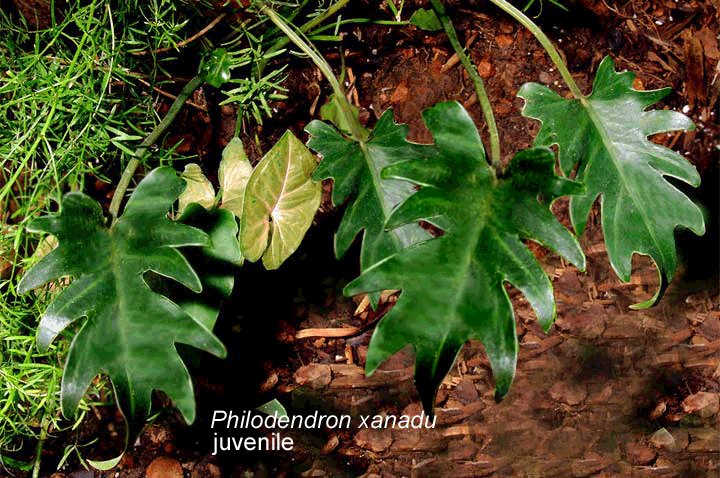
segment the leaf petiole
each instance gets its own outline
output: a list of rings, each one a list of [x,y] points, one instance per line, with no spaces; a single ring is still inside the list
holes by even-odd
[[[564,62],[562,58],[550,39],[544,33],[533,21],[522,12],[505,0],[489,0],[493,3],[514,18],[532,33],[546,51],[557,68],[566,84],[575,97],[585,104],[585,98]],[[438,0],[432,0],[434,4]]]
[[[333,16],[349,2],[349,0],[338,0],[338,2],[334,4],[322,13],[298,28],[304,34],[318,33],[322,30],[312,30],[317,26],[321,25],[324,21]],[[264,70],[270,57],[275,53],[285,47],[290,40],[288,35],[277,40],[267,51],[263,60],[258,64],[257,71],[259,77]]]
[[[120,205],[131,180],[145,153],[149,147],[155,143],[163,132],[167,129],[179,112],[186,101],[190,96],[205,80],[205,74],[203,73],[192,78],[183,88],[163,119],[142,142],[138,148],[134,151],[134,155],[128,163],[119,181],[112,198],[109,210],[112,220],[112,224],[116,222],[119,213]]]
[[[363,148],[367,137],[362,126],[352,113],[352,109],[346,98],[345,93],[329,65],[325,60],[312,46],[309,42],[301,38],[302,32],[296,32],[273,10],[262,2],[257,3],[259,10],[264,14],[299,48],[310,58],[329,82],[335,94],[341,112],[345,118],[349,127],[352,139],[358,142]]]
[[[472,62],[465,52],[458,39],[457,35],[444,7],[440,0],[431,0],[431,4],[437,15],[453,47],[465,69],[473,82],[482,111],[487,125],[490,138],[490,153],[491,163],[496,173],[500,173],[501,169],[499,134],[490,102],[484,87],[483,81]]]

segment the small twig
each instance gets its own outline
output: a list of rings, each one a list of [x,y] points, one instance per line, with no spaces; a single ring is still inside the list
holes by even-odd
[[[441,72],[444,73],[451,69],[461,61],[457,53],[454,53],[445,63],[441,68]],[[469,49],[476,39],[478,35],[478,32],[473,32],[470,38],[466,41],[465,45],[465,49]]]
[[[161,95],[176,101],[177,98],[178,97],[157,87],[153,86],[148,82],[142,79],[137,78],[138,82],[142,83],[144,85],[153,89],[153,90]],[[199,110],[203,112],[208,112],[207,108],[201,105],[200,105],[188,100],[184,103]]]
[[[346,338],[350,338],[359,336],[374,328],[383,316],[379,316],[362,327],[330,328],[312,328],[299,331],[296,335],[296,339],[302,339],[318,337]]]
[[[178,43],[173,47],[166,47],[153,50],[147,50],[136,52],[129,52],[134,55],[139,56],[164,53],[179,49],[200,38],[217,25],[226,15],[226,12],[219,15],[205,27],[195,34],[188,38]]]
[[[342,328],[311,328],[298,331],[296,335],[296,339],[313,338],[317,337],[336,338],[353,337],[360,329],[356,327],[344,327]]]

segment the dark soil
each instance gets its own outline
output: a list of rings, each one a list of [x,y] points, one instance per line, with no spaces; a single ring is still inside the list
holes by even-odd
[[[300,250],[276,273],[248,264],[238,277],[234,298],[224,309],[217,330],[231,354],[225,362],[202,356],[193,370],[198,392],[198,418],[191,428],[169,412],[150,425],[116,469],[85,472],[76,463],[54,477],[151,477],[399,477],[720,477],[720,413],[692,412],[687,398],[702,392],[720,394],[720,298],[718,294],[718,90],[718,6],[709,0],[612,2],[577,0],[566,14],[547,3],[539,22],[562,50],[580,87],[588,93],[598,62],[609,53],[619,68],[636,72],[638,90],[671,86],[674,92],[656,107],[685,111],[698,125],[696,131],[658,135],[654,140],[680,152],[696,165],[704,179],[700,191],[687,190],[711,211],[708,234],[700,239],[685,233],[677,234],[685,265],[658,307],[636,312],[628,307],[653,295],[658,279],[651,261],[637,257],[631,283],[622,284],[609,267],[596,210],[581,241],[588,258],[587,274],[581,273],[553,254],[534,248],[555,287],[559,319],[545,335],[525,298],[511,288],[521,350],[515,379],[508,397],[498,405],[493,400],[494,381],[481,343],[469,341],[439,391],[436,428],[422,431],[390,428],[370,432],[356,429],[362,415],[415,415],[421,411],[412,381],[413,359],[409,348],[390,358],[373,377],[364,377],[364,359],[372,330],[350,338],[296,338],[297,332],[311,328],[364,327],[379,315],[341,294],[342,287],[357,275],[358,250],[351,250],[343,261],[333,259],[332,236],[341,213],[328,202],[329,194]],[[410,140],[431,142],[419,112],[440,101],[457,100],[464,104],[486,137],[486,130],[474,90],[461,65],[452,63],[453,52],[443,33],[428,34],[415,27],[354,26],[345,39],[345,61],[355,80],[349,92],[368,127],[390,106],[397,122],[410,124]],[[451,2],[454,22],[484,80],[498,119],[504,161],[531,144],[539,123],[521,116],[523,101],[515,95],[523,82],[538,81],[566,94],[559,75],[534,37],[486,2]],[[295,441],[291,452],[222,453],[212,456],[214,430],[209,427],[215,410],[247,410],[276,397],[294,414],[350,414],[354,421],[350,430],[260,430],[256,436],[276,432]],[[327,98],[328,89],[308,63],[294,62],[287,85],[291,97],[278,104],[274,122],[246,127],[246,147],[256,161],[288,126],[298,135]],[[233,110],[214,108],[212,91],[194,99],[210,103],[210,115],[188,111],[174,133],[193,136],[193,149],[204,155],[208,172],[235,128]],[[121,425],[109,410],[100,410],[92,434],[99,438],[95,455],[112,455],[110,432]],[[46,449],[48,467],[58,460],[64,444],[50,442]],[[559,200],[555,211],[567,223],[566,204]],[[326,56],[339,66],[338,51],[326,51]],[[388,296],[380,312],[392,306],[394,296]],[[357,10],[367,17],[369,9],[362,1]],[[178,463],[183,473],[171,474]]]

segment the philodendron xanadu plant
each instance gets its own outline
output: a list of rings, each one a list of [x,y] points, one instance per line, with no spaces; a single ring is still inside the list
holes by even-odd
[[[333,73],[321,56],[273,10],[258,1],[256,6],[314,61],[333,86],[337,128],[318,120],[308,124],[309,146],[323,157],[316,169],[314,156],[288,132],[252,171],[236,138],[221,163],[219,196],[196,166],[189,167],[181,180],[170,168],[155,169],[137,187],[120,217],[119,205],[132,173],[124,174],[111,208],[112,224],[107,228],[99,205],[79,192],[66,195],[59,214],[38,219],[28,229],[57,236],[59,247],[26,273],[18,287],[23,292],[64,274],[76,280],[53,301],[41,320],[37,341],[44,347],[74,320],[86,318],[71,344],[63,380],[62,401],[65,414],[72,413],[96,372],[109,374],[132,435],[138,432],[149,412],[151,390],[163,389],[189,422],[194,418],[194,402],[189,375],[173,346],[177,342],[188,343],[222,357],[226,349],[211,332],[219,306],[217,297],[231,294],[234,264],[262,258],[267,268],[276,268],[296,248],[310,224],[320,200],[319,179],[333,178],[333,202],[347,205],[334,241],[337,256],[344,254],[358,234],[362,234],[361,275],[345,288],[346,295],[401,289],[397,304],[378,324],[369,346],[366,370],[369,375],[389,356],[411,343],[416,351],[416,382],[425,410],[431,415],[437,390],[466,339],[481,339],[493,367],[497,400],[506,394],[514,377],[518,348],[513,311],[503,283],[511,283],[527,297],[545,331],[552,325],[556,312],[551,282],[522,240],[532,240],[549,247],[582,270],[586,263],[577,239],[554,218],[549,207],[556,198],[570,195],[571,218],[578,234],[583,231],[590,206],[600,196],[604,233],[611,264],[623,281],[629,279],[632,253],[648,254],[658,266],[662,284],[654,298],[635,307],[654,306],[673,275],[677,261],[673,232],[679,225],[702,235],[705,226],[700,209],[666,180],[669,175],[697,187],[700,176],[679,154],[648,141],[649,134],[693,127],[691,120],[677,112],[645,110],[670,91],[633,91],[631,73],[617,73],[609,57],[600,64],[591,95],[583,95],[549,40],[530,20],[504,0],[491,0],[533,32],[560,70],[574,97],[567,99],[540,84],[525,84],[518,93],[526,102],[523,114],[543,122],[534,147],[518,153],[505,168],[500,167],[498,133],[482,81],[460,46],[440,0],[430,0],[439,19],[475,84],[491,138],[489,162],[477,129],[459,102],[440,103],[423,112],[423,119],[434,138],[434,145],[419,145],[406,141],[407,127],[394,123],[391,111],[385,112],[371,132],[361,126]],[[174,302],[149,287],[143,277],[148,270],[183,284],[189,291]],[[426,220],[446,231],[434,239],[416,222]],[[178,196],[183,210],[175,222],[166,215]],[[221,66],[205,65],[202,75],[227,77]],[[558,145],[560,169],[573,180],[556,174],[552,145]],[[185,97],[206,78],[202,76],[192,81]],[[213,303],[200,293],[212,291]]]
[[[645,110],[668,94],[671,90],[643,91],[632,90],[633,73],[617,73],[610,57],[600,63],[591,95],[583,95],[552,43],[530,19],[504,0],[491,0],[533,32],[558,68],[574,97],[567,100],[543,85],[526,83],[517,94],[527,101],[522,114],[543,122],[535,147],[517,154],[503,170],[499,157],[499,135],[481,78],[464,52],[440,0],[431,0],[433,9],[473,82],[489,129],[491,155],[489,165],[478,133],[459,103],[442,103],[423,112],[423,118],[434,139],[434,145],[415,145],[404,140],[408,129],[392,122],[391,112],[385,112],[372,132],[346,126],[358,122],[326,63],[292,31],[285,33],[317,63],[335,89],[334,97],[346,114],[342,132],[318,120],[306,127],[311,136],[308,145],[324,158],[314,176],[334,179],[333,201],[348,204],[336,239],[336,252],[341,255],[355,236],[362,232],[362,275],[345,287],[346,296],[386,289],[401,289],[397,304],[378,324],[369,345],[366,372],[370,375],[384,359],[411,343],[416,353],[416,383],[426,412],[431,414],[437,390],[465,341],[474,338],[481,340],[489,357],[496,383],[496,400],[507,394],[515,369],[518,348],[513,313],[503,283],[507,281],[519,289],[531,303],[545,331],[556,317],[551,283],[520,239],[531,239],[553,249],[582,270],[585,262],[575,238],[553,218],[548,206],[557,196],[570,195],[571,218],[577,234],[582,233],[591,204],[600,196],[603,228],[611,264],[622,280],[629,281],[631,257],[635,252],[650,256],[657,266],[661,285],[653,298],[633,308],[655,306],[675,272],[677,259],[673,234],[677,227],[685,227],[700,235],[704,233],[704,220],[700,208],[666,179],[671,176],[697,187],[700,179],[694,167],[680,155],[647,139],[651,134],[694,127],[691,121],[679,112]],[[410,232],[418,220],[430,221],[446,230],[442,237],[425,239]],[[553,145],[558,145],[560,168],[567,177],[576,169],[574,181],[555,175]],[[408,184],[421,188],[416,193]]]

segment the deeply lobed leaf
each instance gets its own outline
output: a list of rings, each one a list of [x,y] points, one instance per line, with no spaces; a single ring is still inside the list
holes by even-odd
[[[71,344],[62,379],[62,407],[66,417],[73,414],[93,377],[100,372],[109,375],[115,390],[118,404],[130,426],[129,436],[134,436],[144,424],[150,410],[152,390],[165,391],[189,423],[195,418],[195,407],[191,379],[175,348],[174,343],[185,343],[220,356],[225,356],[225,348],[206,326],[195,320],[174,303],[150,289],[143,278],[144,273],[151,271],[177,281],[196,292],[201,290],[200,280],[177,247],[208,245],[208,237],[202,231],[170,220],[166,214],[186,185],[171,168],[158,168],[144,178],[130,198],[123,214],[110,229],[106,228],[99,203],[80,193],[69,193],[63,198],[60,214],[35,219],[28,227],[28,231],[50,233],[58,238],[59,246],[27,272],[18,285],[19,291],[25,292],[62,276],[72,276],[75,280],[50,305],[41,319],[37,337],[40,348],[45,349],[60,332],[80,318],[86,318]]]
[[[683,226],[700,235],[704,233],[704,221],[700,208],[666,180],[666,176],[674,177],[694,186],[699,185],[700,179],[694,167],[680,155],[647,139],[649,135],[667,131],[694,128],[692,121],[680,112],[644,110],[666,96],[671,90],[637,91],[632,89],[634,73],[616,73],[612,60],[607,56],[599,66],[591,95],[581,99],[565,99],[546,87],[535,83],[525,84],[517,94],[527,101],[522,114],[542,121],[542,127],[536,139],[536,146],[558,145],[560,165],[567,176],[577,167],[576,179],[587,185],[588,195],[571,198],[571,218],[577,233],[583,232],[592,203],[600,196],[603,228],[607,250],[613,268],[622,280],[630,281],[632,255],[636,252],[648,255],[656,262],[661,279],[661,286],[653,298],[635,307],[644,307],[656,304],[676,270],[677,258],[674,237],[676,227]]]
[[[408,180],[424,187],[396,208],[388,218],[387,227],[394,227],[421,219],[444,216],[452,223],[444,236],[418,243],[391,256],[371,267],[345,288],[346,296],[384,289],[402,289],[395,307],[378,323],[369,347],[366,372],[371,375],[382,361],[408,344],[413,344],[416,355],[416,384],[426,411],[431,413],[438,388],[465,341],[474,338],[482,341],[492,365],[496,386],[496,397],[501,398],[507,393],[514,374],[518,348],[512,307],[504,286],[505,280],[522,291],[535,310],[543,327],[547,330],[556,316],[551,284],[546,274],[520,238],[528,238],[548,246],[579,267],[584,269],[584,256],[575,238],[554,218],[547,205],[540,202],[539,195],[551,200],[559,195],[582,193],[582,185],[555,175],[553,171],[554,155],[548,148],[535,148],[518,153],[501,177],[496,177],[486,161],[481,140],[472,120],[458,102],[440,103],[422,113],[440,154],[428,159],[412,159],[391,164],[383,170],[383,177]]]
[[[208,234],[211,244],[199,247],[184,247],[182,252],[200,278],[202,289],[201,293],[194,293],[184,290],[172,296],[175,302],[185,311],[209,330],[214,328],[222,305],[231,295],[235,281],[236,266],[242,262],[242,257],[237,239],[238,229],[234,214],[228,210],[215,208],[208,211],[199,203],[190,203],[177,221],[184,224],[198,228]]]
[[[409,127],[393,123],[392,110],[384,113],[371,133],[368,142],[361,143],[345,137],[330,125],[317,120],[310,123],[305,130],[311,135],[308,146],[319,153],[324,158],[313,174],[316,179],[334,179],[332,199],[334,205],[339,206],[348,203],[334,240],[335,254],[339,258],[345,254],[358,234],[363,233],[361,249],[361,270],[365,270],[374,264],[411,245],[427,239],[431,236],[415,223],[390,231],[385,230],[385,222],[394,208],[414,192],[413,185],[403,181],[380,179],[380,171],[386,166],[400,161],[436,157],[437,151],[434,146],[409,143],[406,139]]]

